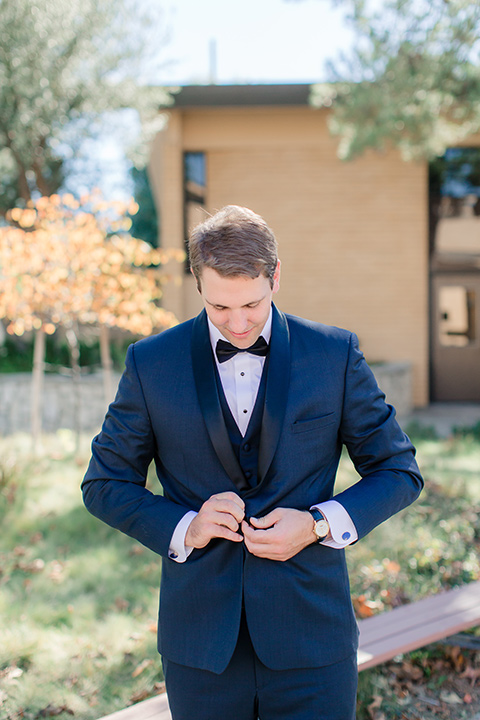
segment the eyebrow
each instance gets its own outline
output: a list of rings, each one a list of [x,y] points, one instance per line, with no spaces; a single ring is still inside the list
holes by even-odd
[[[216,303],[209,301],[205,296],[205,302],[209,305],[213,307],[216,307],[226,309],[230,309],[229,307],[224,305],[221,303]],[[261,297],[262,298],[252,300],[245,304],[240,307],[247,307],[250,305],[258,304],[259,303],[264,299],[265,299],[266,295],[265,295]]]

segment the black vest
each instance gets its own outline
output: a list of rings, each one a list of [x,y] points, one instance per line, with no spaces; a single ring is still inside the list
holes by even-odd
[[[218,372],[216,374],[218,389],[222,411],[231,444],[245,478],[251,487],[255,487],[258,482],[258,459],[262,420],[265,400],[266,382],[268,367],[268,355],[265,361],[254,408],[244,437],[243,438],[228,405]]]

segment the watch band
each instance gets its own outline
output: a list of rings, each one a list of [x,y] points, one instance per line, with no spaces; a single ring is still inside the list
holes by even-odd
[[[322,513],[316,508],[308,509],[314,520],[314,531],[317,537],[317,543],[321,543],[327,536],[330,529],[328,521]]]

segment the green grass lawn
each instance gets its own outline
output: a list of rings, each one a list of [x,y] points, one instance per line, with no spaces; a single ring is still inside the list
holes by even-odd
[[[2,532],[0,542],[0,720],[48,717],[95,719],[159,691],[162,681],[161,663],[156,651],[156,622],[161,563],[155,554],[91,517],[82,506],[79,486],[89,458],[89,438],[83,438],[80,453],[75,454],[73,437],[67,431],[45,438],[42,452],[33,458],[27,435],[0,439],[0,507]],[[359,616],[366,616],[480,577],[480,442],[477,432],[447,440],[418,439],[418,459],[428,484],[419,501],[348,550],[353,600]],[[359,720],[376,717],[365,708],[380,693],[387,718],[425,718],[430,716],[409,714],[407,705],[396,694],[400,685],[392,681],[392,670],[384,667],[361,673]],[[418,667],[432,687],[431,652],[413,654],[409,661]],[[352,465],[344,458],[338,479],[341,487],[357,480]],[[455,718],[464,717],[457,708]]]
[[[42,456],[34,460],[29,454],[29,437],[3,438],[0,448],[3,475],[0,511],[2,515],[0,551],[0,718],[33,718],[57,715],[63,707],[62,718],[74,713],[77,718],[97,718],[153,693],[157,683],[162,681],[161,665],[156,649],[156,623],[161,562],[155,554],[91,517],[81,503],[79,487],[90,454],[87,441],[80,456],[73,457],[74,440],[68,432],[47,438]]]

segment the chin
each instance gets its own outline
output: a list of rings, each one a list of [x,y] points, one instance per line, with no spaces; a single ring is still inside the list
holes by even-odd
[[[230,342],[235,346],[241,349],[247,348],[254,344],[258,338],[255,334],[250,332],[247,336],[243,337],[238,337],[233,335],[229,333],[230,338]]]

